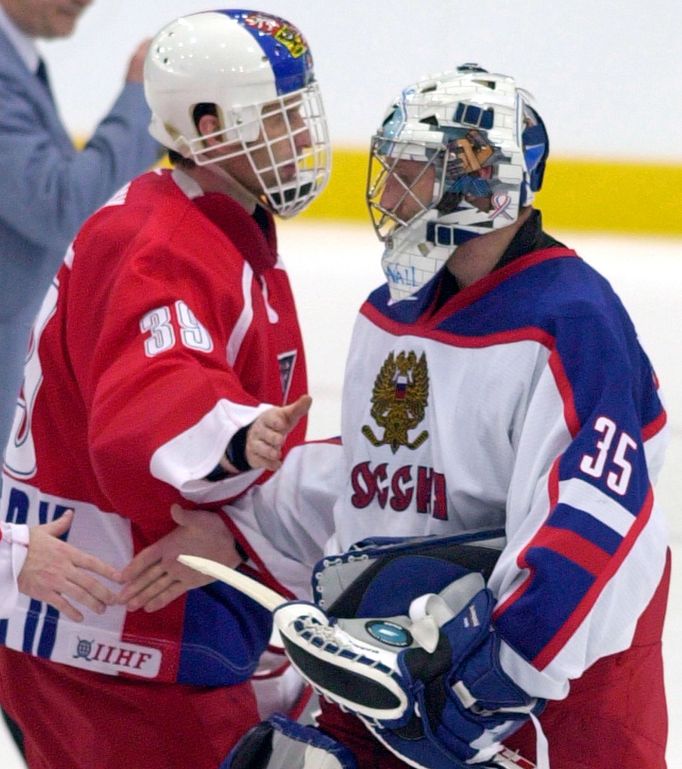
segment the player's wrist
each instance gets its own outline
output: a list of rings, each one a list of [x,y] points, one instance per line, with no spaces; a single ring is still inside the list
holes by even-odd
[[[252,469],[246,457],[246,446],[248,434],[251,424],[237,431],[233,436],[226,449],[224,457],[225,462],[235,468],[237,472],[245,472]]]
[[[252,469],[246,458],[246,443],[250,424],[235,433],[229,443],[223,455],[213,470],[205,477],[207,481],[215,482],[226,478]]]

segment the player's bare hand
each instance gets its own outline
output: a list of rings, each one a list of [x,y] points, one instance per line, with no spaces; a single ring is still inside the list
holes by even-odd
[[[296,402],[283,407],[274,407],[264,412],[253,422],[249,428],[246,441],[245,452],[246,459],[251,468],[264,468],[268,470],[275,471],[281,466],[282,448],[287,436],[308,412],[312,403],[312,397],[303,394]]]
[[[118,596],[118,603],[126,604],[129,611],[143,609],[148,612],[158,611],[189,590],[209,584],[212,580],[177,561],[177,555],[184,553],[205,557],[235,568],[243,560],[236,550],[234,538],[218,513],[200,510],[186,510],[175,504],[170,507],[173,520],[179,525],[155,543],[138,553],[122,572],[122,581],[127,583]]]
[[[130,82],[143,83],[144,62],[151,42],[149,38],[140,43],[130,58],[126,78],[126,82]]]
[[[50,523],[31,527],[29,531],[29,543],[27,556],[18,578],[18,590],[31,598],[48,603],[72,620],[78,622],[83,621],[83,615],[72,602],[79,603],[100,614],[116,602],[116,594],[101,582],[95,575],[117,582],[118,572],[114,567],[58,538],[70,529],[73,518],[73,511],[67,511],[62,517]]]

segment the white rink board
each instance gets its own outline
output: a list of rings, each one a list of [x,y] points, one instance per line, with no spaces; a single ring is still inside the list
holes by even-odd
[[[668,752],[670,769],[675,769],[673,757],[682,755],[682,661],[674,655],[674,648],[682,648],[682,574],[677,559],[682,557],[682,520],[675,515],[682,509],[682,473],[676,470],[682,466],[682,358],[679,338],[682,333],[682,240],[636,237],[611,237],[580,234],[552,233],[578,252],[609,279],[633,317],[643,343],[659,374],[670,420],[672,437],[665,468],[657,491],[668,512],[673,550],[673,579],[664,641],[670,722],[670,734]],[[352,324],[358,307],[369,291],[381,282],[379,262],[381,248],[369,226],[310,223],[284,223],[280,229],[280,252],[290,272],[299,307],[299,314],[307,347],[310,387],[314,402],[311,411],[309,437],[317,438],[338,434],[341,380]],[[0,769],[22,769],[23,765],[2,725],[0,725]]]

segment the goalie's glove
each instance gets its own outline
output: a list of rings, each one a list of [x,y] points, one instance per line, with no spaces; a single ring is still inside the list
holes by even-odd
[[[410,648],[399,654],[397,662],[402,684],[410,694],[414,706],[408,717],[396,720],[363,718],[370,731],[391,750],[409,760],[415,765],[431,769],[482,761],[491,766],[502,766],[502,741],[528,720],[531,712],[538,713],[544,704],[527,696],[502,670],[499,663],[499,639],[490,621],[494,600],[489,590],[483,589],[470,599],[468,605],[441,625],[438,643],[433,652],[423,648]],[[413,602],[411,615],[415,620],[419,615]]]
[[[528,719],[531,712],[539,712],[543,703],[526,696],[503,672],[499,664],[499,638],[490,623],[494,601],[482,574],[459,565],[460,558],[443,557],[436,549],[437,539],[415,546],[401,546],[388,557],[373,559],[356,551],[337,562],[327,560],[316,573],[317,588],[324,583],[327,589],[316,593],[330,595],[329,585],[341,584],[329,608],[331,617],[317,606],[296,601],[277,608],[274,619],[293,665],[324,697],[359,716],[380,741],[411,765],[436,769],[464,766],[467,761],[490,761],[489,766],[501,766],[500,742]],[[348,585],[344,584],[343,570],[351,566],[356,576]],[[327,574],[337,566],[343,567],[338,574]],[[419,594],[424,585],[433,593]],[[341,609],[344,616],[331,615]]]

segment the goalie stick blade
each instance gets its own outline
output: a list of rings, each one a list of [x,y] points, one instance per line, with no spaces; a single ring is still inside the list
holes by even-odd
[[[222,582],[238,590],[271,612],[281,605],[289,600],[280,594],[251,578],[233,569],[215,561],[201,557],[182,554],[176,558],[179,562],[199,572]]]

